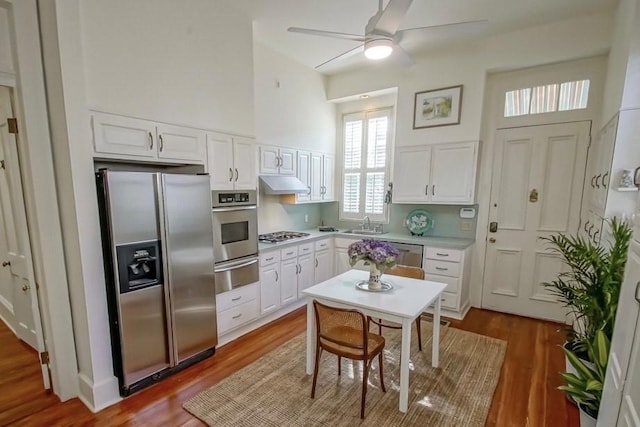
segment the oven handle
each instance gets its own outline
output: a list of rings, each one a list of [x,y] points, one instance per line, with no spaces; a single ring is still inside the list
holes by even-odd
[[[249,266],[258,262],[259,258],[255,258],[248,261],[244,261],[244,260],[232,263],[227,265],[222,268],[214,268],[214,273],[219,273],[223,272],[237,269]]]
[[[250,205],[246,206],[228,207],[212,208],[212,212],[226,212],[244,210],[253,210],[257,209],[257,205]]]

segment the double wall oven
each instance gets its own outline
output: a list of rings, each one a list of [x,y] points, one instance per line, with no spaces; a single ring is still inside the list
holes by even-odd
[[[241,286],[253,283],[259,280],[257,217],[256,190],[246,190],[244,191],[212,191],[212,216],[214,232],[214,248],[216,293],[222,293]]]

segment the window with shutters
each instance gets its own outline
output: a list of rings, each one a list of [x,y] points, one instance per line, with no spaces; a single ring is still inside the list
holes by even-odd
[[[347,220],[361,220],[367,215],[371,221],[387,222],[388,218],[387,214],[388,210],[385,200],[385,194],[388,182],[391,147],[392,119],[392,109],[378,110],[348,114],[343,117],[342,154],[342,193],[340,211],[340,218]]]

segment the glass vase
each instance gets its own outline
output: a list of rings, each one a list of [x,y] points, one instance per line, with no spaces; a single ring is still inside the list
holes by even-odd
[[[382,287],[381,280],[382,272],[380,268],[375,264],[371,263],[370,266],[370,274],[369,278],[368,285],[370,289],[381,289]]]

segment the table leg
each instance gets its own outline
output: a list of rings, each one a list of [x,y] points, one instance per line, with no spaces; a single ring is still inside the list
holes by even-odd
[[[307,375],[312,375],[314,370],[315,354],[315,332],[316,334],[315,318],[313,302],[313,299],[309,298],[307,305],[307,350],[306,371]]]
[[[433,326],[432,349],[432,367],[437,368],[439,364],[439,349],[440,327],[441,303],[441,298],[438,296],[434,305],[433,320]]]
[[[408,408],[409,375],[410,349],[411,334],[412,320],[406,318],[402,323],[401,361],[400,362],[400,389],[399,410],[402,412],[407,412]]]

